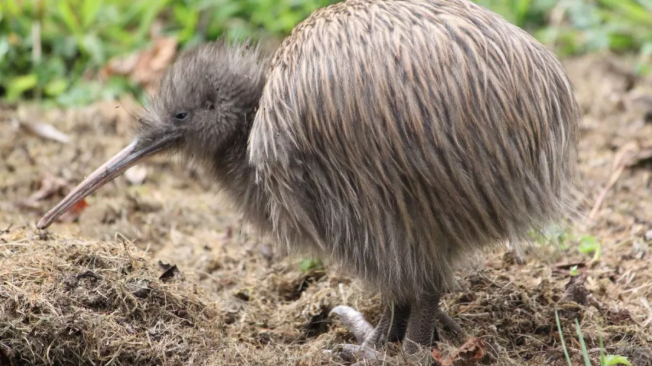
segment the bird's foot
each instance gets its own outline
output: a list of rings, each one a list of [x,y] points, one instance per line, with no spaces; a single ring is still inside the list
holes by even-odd
[[[330,353],[339,355],[343,360],[351,362],[357,361],[362,362],[383,361],[387,353],[380,350],[390,342],[401,342],[404,353],[409,354],[416,353],[421,346],[429,346],[440,340],[436,327],[436,321],[440,322],[444,329],[461,336],[465,335],[464,330],[447,314],[438,307],[438,294],[414,305],[396,303],[392,306],[386,306],[377,326],[373,327],[360,312],[348,306],[337,306],[330,313],[338,315],[341,322],[355,337],[358,344],[339,345],[340,350]]]
[[[464,329],[452,318],[445,312],[441,309],[437,309],[436,318],[441,324],[444,328],[446,330],[456,334],[457,335],[464,335],[465,333]]]
[[[352,332],[359,344],[346,344],[338,345],[334,351],[325,351],[331,354],[335,353],[346,362],[356,362],[360,363],[368,361],[384,361],[385,355],[378,351],[386,342],[388,338],[386,333],[390,330],[385,328],[385,322],[381,321],[378,326],[374,328],[364,317],[360,312],[348,306],[341,305],[334,308],[330,313],[338,315],[341,322],[348,330]]]
[[[331,355],[335,354],[345,362],[353,364],[352,366],[374,364],[374,362],[381,362],[385,361],[385,354],[367,345],[349,344],[341,344],[334,347],[334,350],[328,350],[323,352]]]

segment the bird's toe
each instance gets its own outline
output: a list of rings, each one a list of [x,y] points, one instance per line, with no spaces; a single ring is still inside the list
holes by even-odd
[[[358,343],[361,344],[367,340],[374,333],[374,328],[364,317],[360,312],[348,306],[340,305],[331,310],[330,314],[337,314],[343,325],[353,333]]]
[[[461,335],[465,334],[464,329],[452,318],[448,314],[442,310],[438,308],[436,315],[436,317],[440,323],[441,323],[445,330],[453,332],[457,335]]]
[[[348,363],[354,363],[354,365],[364,365],[369,364],[370,361],[379,361],[381,362],[385,360],[385,354],[365,345],[345,344],[337,346],[335,351],[329,352],[332,354],[336,354],[344,361]]]

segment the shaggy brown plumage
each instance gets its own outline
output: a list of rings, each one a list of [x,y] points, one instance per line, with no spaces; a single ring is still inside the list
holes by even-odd
[[[182,55],[164,78],[161,91],[148,108],[137,140],[120,154],[145,155],[162,150],[177,151],[208,166],[242,212],[259,228],[274,235],[289,252],[302,250],[332,259],[344,269],[375,286],[395,306],[386,312],[376,330],[351,308],[339,307],[334,310],[363,342],[381,345],[391,332],[391,339],[408,339],[426,345],[433,341],[435,316],[458,331],[451,319],[436,309],[440,294],[453,283],[453,268],[478,249],[507,240],[518,245],[528,230],[540,228],[564,216],[571,201],[576,171],[576,149],[580,114],[571,87],[557,58],[529,35],[498,16],[466,0],[350,0],[317,11],[293,30],[269,63],[255,49],[218,42],[199,47]],[[122,166],[109,173],[110,178],[120,173]]]

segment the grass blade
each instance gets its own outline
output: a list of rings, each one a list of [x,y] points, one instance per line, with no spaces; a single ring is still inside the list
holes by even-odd
[[[563,335],[559,317],[557,310],[555,310],[556,322],[562,346],[564,354],[568,364],[568,366],[573,366],[569,355],[566,347],[564,337]]]
[[[589,358],[588,351],[585,344],[581,330],[579,323],[577,319],[575,319],[578,337],[579,337],[581,347],[585,366],[592,366],[592,365]]]

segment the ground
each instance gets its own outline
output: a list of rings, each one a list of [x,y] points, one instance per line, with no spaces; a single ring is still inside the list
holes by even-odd
[[[329,266],[308,268],[302,258],[278,258],[270,241],[255,235],[216,192],[216,186],[199,171],[159,156],[113,182],[86,199],[87,205],[41,232],[35,228],[37,220],[83,178],[130,141],[136,105],[126,98],[118,102],[104,102],[79,110],[42,111],[30,105],[0,107],[0,325],[0,364],[86,364],[337,365],[345,362],[321,352],[353,339],[337,320],[328,317],[329,308],[341,304],[352,305],[374,321],[380,316],[380,299],[356,281],[338,274]],[[634,77],[630,60],[603,55],[564,61],[583,111],[580,163],[584,182],[583,214],[593,220],[575,227],[553,246],[540,237],[521,265],[503,250],[487,254],[484,266],[459,272],[461,288],[443,298],[443,306],[474,338],[476,360],[466,362],[447,360],[462,343],[446,334],[434,353],[427,350],[413,360],[389,349],[389,364],[454,365],[567,365],[556,324],[556,309],[573,365],[584,365],[575,320],[579,322],[593,365],[598,365],[600,337],[608,354],[627,356],[633,365],[652,365],[652,250],[652,202],[650,191],[652,144],[652,80]],[[57,138],[35,122],[49,124],[70,137],[66,143]],[[599,242],[599,254],[578,248],[592,245]]]

